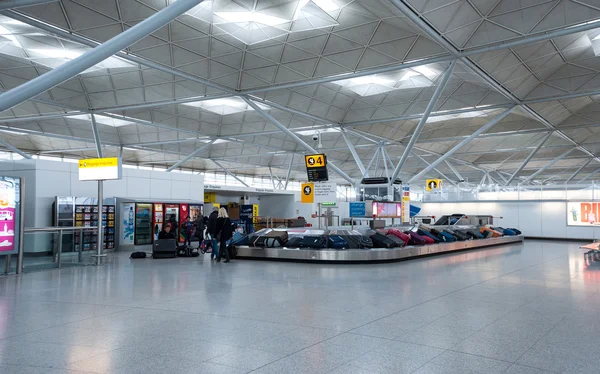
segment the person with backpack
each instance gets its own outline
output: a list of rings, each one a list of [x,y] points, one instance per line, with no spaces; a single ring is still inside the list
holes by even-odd
[[[196,231],[196,236],[201,244],[202,240],[203,242],[204,237],[204,233],[205,227],[204,222],[204,218],[202,214],[199,214],[194,223]]]
[[[210,215],[209,215],[206,227],[207,227],[207,235],[211,243],[212,249],[211,256],[211,260],[217,258],[219,254],[219,250],[217,241],[216,237],[217,233],[218,210],[220,210],[216,207],[214,207]]]
[[[226,208],[220,208],[217,221],[216,228],[216,237],[220,244],[220,248],[219,255],[217,258],[217,262],[220,262],[223,252],[225,253],[226,257],[225,263],[229,263],[231,261],[229,251],[227,247],[227,242],[232,236],[232,231],[231,222],[225,209]]]

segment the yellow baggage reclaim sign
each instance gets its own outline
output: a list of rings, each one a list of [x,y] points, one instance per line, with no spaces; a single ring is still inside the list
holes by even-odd
[[[314,201],[314,183],[303,183],[301,187],[301,203],[313,203]]]
[[[426,190],[429,191],[440,189],[442,185],[442,180],[440,179],[430,179],[426,180]]]
[[[79,160],[79,181],[116,180],[121,179],[122,175],[122,166],[121,159],[117,157],[112,158],[100,158]]]

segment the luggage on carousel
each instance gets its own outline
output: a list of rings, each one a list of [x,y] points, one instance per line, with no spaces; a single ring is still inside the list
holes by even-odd
[[[458,240],[463,241],[469,240],[469,238],[465,233],[460,230],[452,230],[452,234],[457,237]]]
[[[387,248],[385,249],[393,248],[397,245],[396,244],[393,240],[382,234],[378,232],[374,233],[376,234],[371,235],[371,237],[373,244],[374,248]]]
[[[325,248],[327,243],[324,236],[304,236],[304,238],[302,239],[300,247],[304,248],[315,249],[320,249]]]
[[[494,233],[489,229],[485,227],[481,227],[483,228],[480,228],[480,232],[485,238],[489,238],[493,237]]]
[[[410,236],[406,234],[398,229],[391,229],[389,230],[388,231],[388,235],[393,235],[397,237],[402,240],[407,246],[410,240]]]
[[[476,240],[483,239],[484,237],[482,234],[475,230],[467,230],[466,233],[471,239]]]
[[[275,240],[279,245],[273,245],[276,246],[283,246],[287,243],[288,239],[288,232],[284,230],[273,230],[268,233],[265,236],[268,238]]]
[[[327,244],[328,248],[340,250],[349,248],[348,247],[348,243],[344,238],[339,235],[329,235],[327,238]]]
[[[509,230],[511,230],[515,232],[517,236],[518,235],[521,235],[522,233],[521,231],[515,228],[509,228]]]
[[[409,235],[410,239],[409,241],[409,245],[423,245],[427,244],[427,241],[422,237],[416,233],[415,232],[407,231],[409,232],[405,232],[405,234]]]
[[[236,231],[236,232],[233,233],[232,242],[233,245],[241,246],[248,245],[249,243],[248,237],[247,235]]]
[[[285,246],[288,248],[297,248],[301,247],[301,243],[303,239],[301,236],[292,236],[291,238],[290,236]]]
[[[456,240],[456,238],[448,232],[442,231],[440,232],[439,233],[439,237],[441,242],[455,242]],[[433,230],[432,231],[433,233]]]
[[[431,241],[432,242],[428,244],[439,243],[439,240],[430,232],[426,230],[421,230],[421,229],[417,231],[418,234],[425,238],[429,238]]]
[[[395,246],[401,248],[405,246],[406,244],[403,240],[396,236],[388,233],[386,236],[387,237],[391,239],[395,242]]]

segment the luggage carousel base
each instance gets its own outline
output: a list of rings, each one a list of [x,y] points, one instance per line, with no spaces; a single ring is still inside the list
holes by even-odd
[[[465,241],[450,243],[443,243],[420,246],[408,246],[403,248],[389,249],[351,250],[312,250],[293,248],[260,248],[244,246],[237,247],[239,258],[261,260],[341,263],[359,263],[400,261],[413,258],[488,247],[523,242],[523,235]]]

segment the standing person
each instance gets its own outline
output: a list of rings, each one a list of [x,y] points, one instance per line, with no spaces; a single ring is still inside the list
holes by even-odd
[[[177,241],[179,241],[177,237],[177,227],[179,226],[177,220],[175,216],[175,214],[171,214],[167,222],[171,227],[171,230]]]
[[[216,262],[220,262],[221,257],[223,252],[225,253],[226,257],[225,263],[229,263],[231,259],[227,247],[227,241],[232,238],[232,233],[231,222],[225,209],[226,208],[220,208],[218,215],[217,224],[217,237],[220,242],[220,251]]]
[[[190,246],[191,246],[191,242],[193,231],[194,224],[192,221],[190,216],[188,216],[185,221],[182,228],[184,236],[184,244]]]
[[[214,207],[208,219],[207,224],[207,235],[211,241],[212,247],[211,259],[218,258],[219,252],[218,244],[216,239],[217,231],[218,211],[218,207]]]

